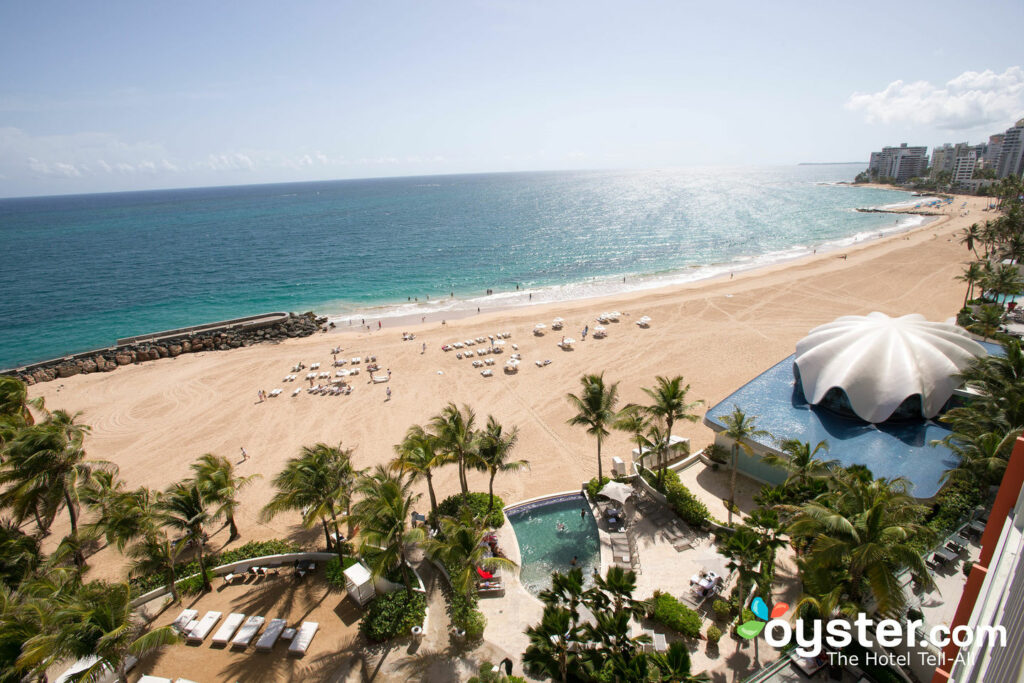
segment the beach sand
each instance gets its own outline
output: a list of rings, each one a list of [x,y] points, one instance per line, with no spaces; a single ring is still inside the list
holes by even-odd
[[[264,476],[243,492],[237,520],[242,542],[287,536],[310,545],[323,543],[319,529],[301,530],[297,514],[284,514],[268,523],[258,520],[260,507],[272,496],[271,479],[301,447],[321,441],[353,448],[357,468],[387,462],[409,425],[425,422],[449,401],[473,407],[482,426],[488,414],[521,430],[515,457],[530,460],[529,471],[497,477],[494,490],[508,502],[574,488],[596,475],[595,443],[583,430],[565,423],[572,413],[564,395],[577,389],[583,373],[605,372],[606,381],[620,382],[620,405],[647,400],[641,388],[653,385],[656,375],[682,375],[691,386],[690,397],[713,405],[787,355],[810,329],[842,315],[880,311],[893,316],[916,312],[940,322],[956,314],[964,297],[964,285],[954,279],[970,256],[954,232],[995,215],[984,212],[986,198],[957,198],[949,217],[907,233],[735,276],[621,296],[487,312],[448,322],[402,323],[369,332],[339,332],[221,352],[191,354],[124,367],[112,373],[82,375],[30,387],[30,395],[44,397],[48,407],[82,412],[82,421],[93,426],[85,446],[90,457],[115,461],[128,485],[161,488],[190,474],[189,464],[207,451],[232,457],[242,474],[260,473]],[[282,383],[297,362],[331,364],[331,348],[340,344],[343,358],[373,355],[393,373],[387,384],[369,384],[365,369],[355,380],[350,396],[291,395],[292,390],[309,382]],[[518,375],[506,376],[500,368],[512,349],[495,357],[494,376],[486,379],[467,361],[440,350],[442,344],[509,330],[524,359]],[[607,339],[580,341],[572,352],[557,348],[563,332],[532,335],[534,325],[561,315],[566,321],[564,334],[580,340],[580,330],[607,309],[624,312],[620,322],[607,324]],[[91,556],[89,578],[123,578],[124,558],[108,547]],[[603,447],[605,473],[616,455],[628,462],[632,446],[627,434],[613,433]],[[699,422],[678,424],[674,432],[690,438],[694,451],[713,440],[712,431]],[[458,491],[456,470],[451,466],[434,474],[439,499]],[[160,670],[178,671],[179,657],[193,658],[193,650],[180,646],[160,657]],[[232,659],[208,664],[218,679],[247,673]],[[316,636],[331,651],[344,647],[352,632],[348,627],[337,634]],[[695,488],[715,516],[726,516],[718,493]],[[282,664],[273,674],[289,678],[311,669]],[[257,390],[285,389],[281,396],[258,403]],[[67,531],[63,516],[46,542],[50,546]],[[472,489],[486,491],[486,475],[471,473]],[[215,551],[225,543],[228,531],[221,529],[210,540]],[[314,655],[307,663],[329,667],[342,662]],[[641,329],[633,322],[644,314],[652,317],[651,329]],[[402,331],[414,332],[416,341],[401,341]],[[968,201],[969,215],[961,216],[960,202]],[[420,512],[429,510],[424,486]],[[538,369],[533,361],[546,359],[552,364]],[[241,463],[241,446],[251,458]],[[321,604],[336,608],[336,598]]]
[[[365,468],[388,461],[409,425],[425,422],[449,401],[473,407],[481,425],[489,414],[521,431],[515,456],[531,461],[528,472],[497,477],[494,490],[507,502],[573,488],[596,474],[595,443],[582,429],[565,424],[571,414],[565,393],[577,390],[582,373],[604,372],[606,381],[620,381],[621,404],[646,400],[640,388],[653,385],[656,375],[682,375],[691,386],[690,397],[714,404],[785,356],[810,329],[841,315],[879,311],[892,315],[920,313],[930,320],[945,320],[957,313],[963,298],[963,285],[954,279],[969,255],[953,234],[967,224],[988,218],[985,198],[958,198],[953,207],[968,200],[970,211],[906,233],[798,261],[720,279],[606,299],[558,303],[481,314],[440,325],[437,321],[360,333],[325,334],[227,351],[190,354],[121,368],[114,372],[82,375],[30,387],[30,395],[45,397],[47,407],[82,412],[81,420],[93,427],[86,444],[89,457],[114,461],[128,485],[161,488],[190,474],[189,465],[204,452],[223,454],[238,462],[239,473],[264,475],[244,492],[237,520],[243,541],[288,536],[318,540],[317,531],[301,533],[297,515],[283,515],[266,524],[258,519],[259,508],[272,494],[272,478],[301,447],[321,441],[353,448],[355,465]],[[291,395],[292,389],[309,382],[281,383],[296,362],[331,364],[331,347],[341,344],[344,357],[376,355],[381,366],[392,371],[390,383],[370,384],[365,370],[354,379],[354,392],[347,396]],[[440,350],[441,344],[509,330],[524,359],[518,375],[505,375],[501,368],[511,349],[495,357],[494,376],[486,379],[467,361]],[[606,309],[623,311],[620,323],[609,323],[607,339],[579,341],[572,352],[557,348],[563,333],[579,340],[581,329]],[[92,576],[119,577],[123,561],[113,550],[103,550],[91,559]],[[603,447],[605,472],[615,455],[629,461],[629,435],[613,432]],[[712,441],[713,433],[699,422],[677,425],[676,433],[690,438],[694,451]],[[434,480],[439,499],[458,491],[457,476],[453,467],[437,471]],[[559,316],[566,319],[565,331],[533,336],[533,326]],[[285,389],[281,396],[258,403],[257,390]],[[486,491],[486,475],[471,473],[471,487]],[[653,318],[649,330],[633,324],[643,314]],[[401,341],[404,329],[416,333],[415,341]],[[65,533],[59,520],[50,539]],[[552,364],[538,369],[533,361],[546,359]],[[251,458],[241,463],[241,446]],[[421,512],[430,507],[424,494]]]

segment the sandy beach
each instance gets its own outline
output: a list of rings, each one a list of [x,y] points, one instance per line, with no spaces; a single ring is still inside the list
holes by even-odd
[[[489,414],[521,431],[516,456],[531,461],[530,471],[496,479],[495,488],[506,502],[573,488],[596,474],[594,441],[566,422],[571,413],[564,394],[576,390],[581,374],[604,371],[607,380],[620,382],[621,403],[645,400],[641,388],[653,384],[656,375],[684,375],[693,397],[712,405],[788,354],[811,328],[841,315],[880,311],[892,315],[919,313],[934,321],[955,316],[964,293],[955,278],[968,255],[953,233],[988,216],[985,198],[961,197],[952,206],[954,215],[910,232],[781,265],[699,283],[601,300],[587,300],[483,313],[441,325],[437,320],[367,332],[326,334],[222,352],[190,354],[122,368],[114,372],[78,376],[30,387],[30,395],[44,397],[49,407],[78,411],[93,430],[86,443],[89,456],[115,462],[128,485],[160,488],[189,474],[189,463],[208,451],[239,460],[242,446],[251,458],[238,466],[242,473],[260,472],[264,477],[244,492],[238,521],[243,541],[288,536],[313,541],[319,533],[299,530],[296,516],[283,515],[268,524],[258,520],[259,509],[271,494],[271,479],[302,446],[320,441],[353,447],[355,464],[363,468],[387,461],[409,425],[425,422],[449,401],[473,407],[482,423]],[[290,395],[307,381],[281,382],[297,362],[330,364],[333,346],[343,346],[342,358],[373,355],[393,374],[387,384],[369,384],[365,371],[356,378],[349,396]],[[505,375],[500,368],[511,349],[496,358],[494,377],[485,378],[468,362],[440,349],[442,344],[509,330],[524,360],[518,375]],[[588,338],[570,352],[557,348],[563,332],[532,335],[534,325],[561,315],[566,321],[565,334],[579,339],[581,329],[605,309],[624,312],[621,322],[609,324],[607,339]],[[113,550],[103,550],[90,560],[92,577],[120,576],[124,562]],[[712,432],[699,423],[676,426],[697,450],[712,440]],[[606,472],[613,456],[629,456],[628,436],[614,433],[604,447]],[[448,467],[434,476],[439,498],[457,491],[456,471]],[[258,402],[257,391],[284,388],[281,396]],[[473,473],[470,485],[485,491],[486,476]],[[633,324],[643,314],[653,318],[649,330]],[[416,341],[402,341],[402,331],[414,332]],[[712,514],[722,513],[720,500],[713,500]],[[960,202],[968,201],[969,215],[961,216]],[[540,369],[533,361],[547,359],[552,363]],[[57,525],[51,540],[65,531]]]

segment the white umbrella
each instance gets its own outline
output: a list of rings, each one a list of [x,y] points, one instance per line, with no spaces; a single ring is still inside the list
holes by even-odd
[[[562,342],[563,345],[570,345],[574,344],[576,340],[572,338],[565,338]]]
[[[627,499],[633,495],[633,489],[629,486],[623,483],[611,481],[600,490],[598,495],[604,496],[623,504],[625,503]]]
[[[601,325],[597,325],[594,329],[594,332],[602,332],[606,331],[606,328]]]
[[[545,329],[546,327],[547,326],[543,323],[539,323],[535,325],[535,329]]]
[[[494,346],[503,346],[507,343],[506,342],[502,340],[496,340],[491,344]]]

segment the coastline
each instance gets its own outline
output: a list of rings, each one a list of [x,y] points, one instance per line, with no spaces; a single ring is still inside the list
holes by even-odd
[[[235,457],[244,446],[251,460],[237,465],[243,474],[259,472],[264,476],[243,492],[237,520],[244,540],[286,537],[317,542],[286,515],[267,523],[259,519],[259,508],[272,494],[273,475],[304,446],[320,441],[352,447],[359,468],[386,462],[410,424],[423,424],[449,401],[474,407],[481,421],[489,414],[521,429],[517,456],[531,461],[530,471],[495,479],[495,493],[512,502],[577,485],[595,472],[593,440],[567,422],[571,412],[564,394],[576,390],[581,374],[604,371],[607,381],[620,381],[620,404],[646,400],[641,387],[651,386],[656,375],[682,375],[691,387],[689,397],[713,405],[787,354],[810,329],[841,315],[881,311],[893,316],[918,312],[933,320],[946,320],[958,311],[964,292],[954,277],[968,256],[953,233],[977,217],[952,215],[906,233],[850,245],[845,251],[813,254],[792,261],[697,282],[598,298],[483,311],[466,318],[386,323],[381,331],[344,331],[227,350],[185,354],[122,367],[116,372],[81,375],[29,387],[29,395],[44,397],[48,407],[84,412],[80,420],[94,428],[86,444],[90,457],[116,462],[129,488],[143,485],[157,489],[188,475],[190,462],[207,451]],[[375,355],[394,375],[385,385],[367,383],[365,373],[355,378],[352,396],[289,395],[304,382],[281,383],[296,362],[330,364],[333,346],[343,346],[342,357]],[[509,331],[524,361],[517,375],[502,374],[500,355],[493,378],[481,377],[479,370],[440,349],[441,344],[500,331]],[[623,322],[609,325],[607,339],[581,341],[572,352],[557,348],[560,333],[533,336],[533,326],[557,315],[566,319],[565,335],[574,337],[603,310],[620,310]],[[96,576],[119,576],[125,560],[113,550],[102,550],[92,562]],[[714,439],[710,430],[698,423],[685,423],[675,433],[690,438],[694,452]],[[629,436],[615,432],[603,447],[606,468],[613,456],[628,458]],[[458,489],[455,473],[446,468],[435,474],[435,489],[442,498]],[[724,511],[721,501],[699,491],[714,515]],[[284,387],[283,396],[259,402],[256,393]],[[632,322],[642,314],[653,318],[650,329],[641,329]],[[486,475],[470,474],[471,487],[487,487]],[[984,198],[972,198],[971,213],[984,206]],[[402,342],[400,331],[414,332],[416,341]],[[226,531],[215,534],[216,545],[226,540]],[[533,361],[547,359],[553,363],[537,368]],[[60,538],[63,530],[56,527],[49,540]]]

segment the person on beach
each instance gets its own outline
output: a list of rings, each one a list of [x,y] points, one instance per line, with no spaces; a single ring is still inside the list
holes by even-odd
[[[528,300],[532,301],[532,293],[529,294],[529,298]]]
[[[387,386],[386,393],[386,401],[390,401],[392,393],[391,388]]]
[[[442,326],[446,326],[446,322],[443,318],[441,325],[442,323]]]
[[[258,390],[257,394],[258,398],[258,402],[263,402],[263,399],[262,390]]]
[[[387,370],[387,374],[389,381],[391,377],[391,371],[389,367]]]
[[[248,461],[249,457],[246,450],[243,445],[243,447],[240,447],[243,462]]]
[[[421,355],[423,355],[424,354],[426,350],[426,346],[425,341],[423,344],[422,342]]]
[[[382,328],[382,324],[381,321],[378,321],[378,329],[380,330]]]

